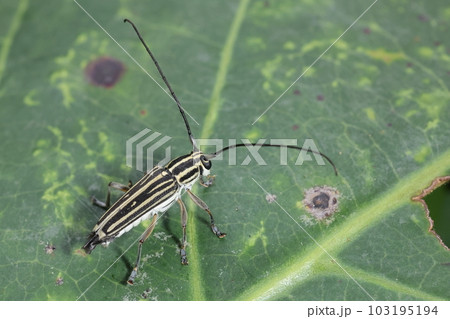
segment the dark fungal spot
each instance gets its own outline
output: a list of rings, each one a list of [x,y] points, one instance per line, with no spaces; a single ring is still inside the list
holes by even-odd
[[[53,254],[56,249],[56,247],[51,244],[48,244],[48,242],[44,248],[45,253],[50,255]]]
[[[323,192],[316,196],[312,199],[312,204],[313,204],[315,208],[320,208],[324,209],[328,208],[329,204],[330,196]]]
[[[292,130],[295,131],[299,129],[299,126],[296,124],[295,123],[292,127]]]
[[[118,82],[122,75],[125,69],[123,63],[118,60],[108,57],[101,57],[97,59],[90,62],[85,69],[85,73],[90,83],[96,86],[100,86],[106,88],[111,88]]]
[[[370,34],[371,33],[371,29],[369,27],[365,27],[363,30],[364,33],[366,34]]]
[[[409,62],[406,64],[407,68],[410,68],[414,65],[410,62]]]
[[[146,289],[141,295],[141,296],[143,299],[147,299],[151,293],[152,291],[152,289],[150,288]]]
[[[324,95],[320,94],[317,96],[317,100],[319,101],[323,101],[324,99]]]
[[[266,197],[266,201],[269,203],[273,203],[275,200],[276,202],[277,196],[273,194],[267,194]]]
[[[302,202],[307,211],[317,220],[323,220],[339,211],[339,204],[338,199],[340,195],[337,189],[329,186],[316,186],[305,191],[304,198]]]
[[[423,22],[427,22],[429,20],[427,16],[423,14],[419,14],[421,15],[418,15],[418,19]]]
[[[299,89],[295,89],[293,92],[294,95],[301,95],[301,91]]]
[[[64,279],[62,277],[58,277],[55,281],[55,284],[58,286],[60,286],[64,284]]]

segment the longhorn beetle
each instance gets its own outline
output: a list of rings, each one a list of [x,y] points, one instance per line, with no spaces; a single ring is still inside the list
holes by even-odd
[[[180,246],[181,263],[186,266],[188,262],[186,254],[186,233],[187,211],[181,197],[186,191],[193,202],[209,214],[211,231],[219,238],[223,238],[227,234],[220,231],[215,224],[213,216],[208,206],[199,198],[191,192],[191,188],[196,181],[206,187],[210,186],[202,178],[208,176],[212,165],[210,160],[221,153],[233,148],[254,146],[265,147],[285,147],[300,150],[305,150],[301,147],[290,145],[284,145],[264,143],[246,143],[231,145],[211,154],[204,154],[197,146],[184,111],[179,101],[162,71],[158,63],[133,22],[125,18],[124,22],[130,23],[152,60],[176,103],[184,121],[189,139],[193,147],[193,152],[174,159],[163,167],[156,166],[145,174],[136,184],[127,186],[116,182],[109,182],[106,202],[102,202],[94,197],[92,198],[93,204],[107,209],[97,222],[89,236],[87,243],[82,247],[86,253],[90,254],[95,247],[99,244],[106,246],[115,239],[147,219],[152,218],[151,223],[139,239],[137,260],[127,282],[131,285],[133,284],[140,264],[142,245],[151,234],[155,226],[158,214],[167,211],[176,201],[179,205],[181,212],[181,220],[183,236]],[[110,193],[112,187],[126,193],[112,205],[110,205]],[[327,160],[333,167],[335,174],[337,175],[336,167],[329,157],[317,151],[307,149],[306,151],[318,154]]]

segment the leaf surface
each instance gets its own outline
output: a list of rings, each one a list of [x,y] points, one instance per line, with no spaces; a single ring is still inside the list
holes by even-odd
[[[339,3],[330,0],[310,1],[228,1],[219,3],[199,1],[77,1],[108,32],[114,41],[74,2],[48,1],[46,6],[25,0],[8,3],[2,11],[0,66],[1,175],[0,300],[255,300],[449,300],[450,254],[428,230],[429,224],[421,204],[410,200],[437,177],[450,174],[450,95],[448,90],[450,63],[448,35],[450,6],[443,1],[378,1],[350,29],[346,30],[373,2]],[[267,165],[260,165],[254,160],[244,148],[236,151],[236,165],[230,165],[228,154],[213,163],[214,185],[206,189],[197,185],[192,190],[211,207],[217,226],[228,236],[217,240],[208,227],[209,217],[185,196],[188,212],[188,267],[180,265],[178,245],[182,233],[177,206],[165,213],[143,248],[143,263],[134,286],[124,284],[137,256],[136,242],[149,223],[144,223],[116,240],[105,250],[101,246],[85,257],[79,251],[103,210],[90,204],[91,194],[103,200],[109,182],[137,181],[143,174],[126,165],[125,141],[146,128],[170,137],[171,158],[191,152],[184,126],[174,103],[118,45],[116,41],[163,86],[161,79],[130,26],[122,23],[123,17],[134,21],[153,51],[184,108],[192,116],[191,127],[196,138],[217,140],[225,146],[246,139],[291,139],[301,146],[309,138],[336,163],[340,176],[334,176],[330,165],[318,166],[314,157],[297,166],[298,152],[288,150],[287,165],[280,165],[282,151],[270,148],[258,150]],[[324,220],[315,220],[302,203],[306,189],[326,185],[339,191],[339,212]],[[124,68],[107,78],[107,87],[95,85],[89,77],[97,60],[113,59]],[[164,147],[153,153],[156,162],[165,157]],[[48,255],[45,248],[57,248]]]

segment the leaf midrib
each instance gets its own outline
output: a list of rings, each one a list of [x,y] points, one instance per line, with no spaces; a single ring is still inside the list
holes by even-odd
[[[366,205],[360,208],[348,217],[348,221],[338,226],[319,241],[320,245],[335,258],[345,248],[353,241],[347,241],[349,237],[357,238],[394,210],[408,203],[411,197],[429,184],[430,178],[444,174],[450,167],[450,151],[448,151],[420,170],[407,176],[392,187]],[[298,284],[309,280],[309,276],[305,276],[301,272],[306,264],[313,265],[324,257],[324,251],[318,247],[312,246],[307,250],[303,251],[293,258],[289,264],[282,265],[263,280],[248,288],[235,299],[242,300],[276,299],[276,296]],[[249,0],[242,0],[236,12],[221,53],[221,57],[206,117],[200,137],[204,139],[211,137],[221,106],[221,94],[226,82],[226,78],[238,33],[246,12]],[[206,300],[205,292],[203,284],[201,263],[195,262],[189,266],[191,294],[192,300]],[[188,228],[189,240],[191,244],[190,255],[193,260],[200,261],[200,255],[197,237],[195,219],[190,218]],[[397,287],[398,283],[392,282],[388,279],[384,278],[387,287]],[[197,210],[195,204],[190,201],[188,205],[189,212]],[[404,291],[417,291],[406,286],[402,285]],[[433,296],[422,293],[417,295],[424,298]]]
[[[318,241],[321,246],[332,256],[336,259],[337,255],[358,237],[376,225],[379,221],[390,213],[410,202],[413,196],[419,194],[422,189],[428,186],[433,178],[439,176],[446,174],[450,168],[450,149],[432,161],[425,167],[405,177],[391,188],[387,190],[379,196],[375,197],[371,202],[357,210],[346,219],[346,222],[336,227]],[[311,248],[298,254],[293,256],[290,263],[282,265],[275,270],[268,276],[256,284],[250,287],[235,299],[240,300],[276,299],[276,296],[307,280],[309,276],[305,276],[305,266],[314,264],[324,257],[325,252],[320,248],[316,246],[311,246]],[[352,237],[352,241],[347,239]],[[395,283],[391,283],[393,288]]]
[[[211,137],[217,120],[221,105],[221,93],[226,83],[226,79],[233,53],[234,48],[239,32],[240,28],[245,17],[247,8],[250,0],[241,0],[237,9],[220,55],[220,61],[218,65],[218,69],[207,113],[203,122],[203,128],[200,137],[202,139],[206,139]],[[195,219],[189,217],[189,223],[187,226],[188,236],[188,240],[191,244],[189,254],[196,262],[189,265],[189,273],[191,293],[190,295],[193,300],[206,300],[203,284],[201,264],[200,262],[201,258],[199,251],[196,229]],[[188,211],[194,212],[195,210],[199,210],[193,202],[189,200],[188,207]],[[194,185],[193,192],[197,189]]]
[[[0,52],[0,83],[3,76],[4,70],[5,72],[8,56],[16,34],[20,27],[24,15],[28,8],[29,0],[21,0],[18,5],[16,12],[11,21],[10,27],[6,35],[2,40],[2,44]]]

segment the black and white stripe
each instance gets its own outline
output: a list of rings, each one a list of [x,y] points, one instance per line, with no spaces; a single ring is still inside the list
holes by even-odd
[[[189,189],[202,173],[209,170],[205,169],[202,159],[203,152],[193,152],[190,154],[176,158],[170,162],[164,167],[156,166],[144,176],[134,185],[117,201],[112,205],[98,221],[90,235],[87,243],[83,247],[88,254],[94,249],[96,245],[101,244],[107,245],[114,239],[136,226],[142,221],[151,217],[170,208],[181,195],[184,189]]]

